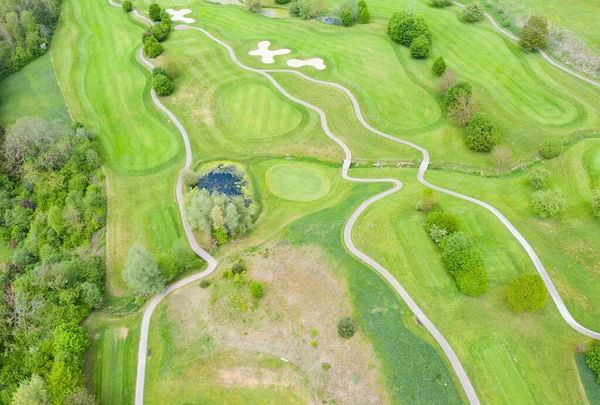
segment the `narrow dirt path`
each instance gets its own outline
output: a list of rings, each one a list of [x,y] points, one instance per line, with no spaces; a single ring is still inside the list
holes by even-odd
[[[344,243],[351,253],[376,270],[388,281],[436,340],[448,358],[461,383],[470,404],[480,404],[479,399],[460,361],[447,341],[404,289],[386,269],[374,260],[356,248],[352,240],[352,229],[358,218],[371,204],[402,189],[402,183],[396,179],[376,179],[354,178],[348,174],[352,158],[350,149],[329,130],[325,112],[313,105],[297,98],[288,93],[269,73],[288,73],[295,74],[309,81],[338,88],[348,96],[354,107],[355,113],[362,125],[370,131],[383,137],[419,150],[424,156],[418,172],[418,180],[426,186],[442,192],[482,206],[496,215],[522,245],[529,255],[546,284],[551,296],[564,319],[574,329],[587,336],[600,340],[600,333],[589,330],[576,322],[569,312],[535,251],[504,215],[487,203],[431,184],[424,179],[424,174],[428,167],[430,159],[427,150],[411,142],[389,135],[370,126],[363,117],[358,101],[348,89],[336,83],[314,79],[294,70],[262,70],[251,68],[241,63],[236,57],[234,49],[202,28],[179,25],[174,28],[180,30],[193,29],[201,32],[218,44],[226,48],[233,62],[245,70],[257,73],[265,77],[286,97],[318,113],[320,117],[323,132],[343,149],[345,156],[342,168],[342,177],[349,181],[368,183],[381,183],[388,182],[394,184],[392,188],[365,201],[353,213],[344,228]],[[136,405],[143,405],[149,324],[152,315],[159,302],[171,292],[211,274],[219,264],[212,256],[198,245],[185,217],[182,181],[179,177],[176,188],[176,195],[186,235],[193,250],[209,264],[205,271],[176,282],[152,299],[145,311],[142,324],[138,357],[138,365],[136,385]],[[186,151],[186,161],[183,169],[188,169],[192,162],[192,154],[187,132],[171,111],[164,107],[152,89],[152,98],[157,107],[167,114],[179,130],[184,140]],[[143,48],[138,54],[141,61],[151,69],[155,66],[143,56]],[[141,15],[134,9],[134,14],[152,25],[152,21]],[[560,68],[575,76],[587,80],[564,68]],[[120,5],[108,0],[114,6],[121,7]]]

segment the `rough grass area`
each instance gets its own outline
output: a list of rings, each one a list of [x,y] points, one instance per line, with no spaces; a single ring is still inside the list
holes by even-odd
[[[266,173],[267,179],[267,183],[271,192],[279,198],[295,201],[314,201],[324,196],[330,189],[330,184],[329,179],[320,172],[315,166],[309,166],[294,164],[280,164],[270,168]]]
[[[202,291],[196,284],[170,297],[160,319],[159,333],[162,339],[161,349],[155,350],[149,364],[159,370],[149,373],[156,376],[185,375],[197,367],[208,367],[212,372],[197,370],[203,375],[209,374],[222,376],[212,383],[223,388],[252,389],[283,385],[299,388],[303,387],[302,381],[306,380],[309,388],[321,401],[347,403],[387,403],[389,399],[382,385],[383,377],[369,341],[359,333],[347,341],[338,337],[335,322],[339,318],[353,312],[346,283],[316,248],[292,249],[289,244],[281,243],[276,246],[271,245],[247,258],[248,272],[243,278],[263,282],[265,286],[265,296],[259,301],[250,296],[247,285],[214,277],[209,288]],[[230,361],[230,367],[225,367],[211,358],[227,352],[248,354],[252,357],[264,352],[275,359],[285,358],[292,365],[290,378],[274,378],[282,364],[272,363],[276,370],[258,370],[238,361]],[[181,384],[200,393],[195,376],[189,380],[152,378],[146,396],[164,399],[163,393],[171,390],[172,384]],[[245,369],[244,377],[237,379],[234,369]],[[331,368],[324,371],[322,363],[329,363]],[[174,403],[182,402],[181,398],[173,399]],[[190,370],[191,363],[198,365]],[[316,340],[316,348],[310,343]]]
[[[221,117],[230,128],[231,133],[242,138],[268,138],[282,135],[295,129],[301,122],[303,117],[296,107],[283,97],[270,86],[249,83],[241,86],[230,87],[226,90],[221,92],[220,103],[223,107],[219,109]]]
[[[55,77],[50,54],[46,54],[32,62],[18,72],[11,75],[0,82],[0,123],[5,126],[12,124],[19,118],[29,116],[36,116],[48,121],[60,120],[66,122],[71,121]]]
[[[515,314],[506,304],[506,289],[512,279],[523,274],[532,274],[536,271],[524,250],[495,216],[482,208],[461,200],[436,193],[435,197],[443,209],[457,214],[464,232],[482,252],[489,281],[488,291],[480,297],[473,298],[460,293],[447,274],[442,262],[440,252],[430,239],[424,227],[425,216],[414,208],[423,188],[416,180],[416,170],[364,170],[354,170],[351,174],[358,177],[395,176],[405,184],[402,191],[376,203],[359,220],[353,234],[356,245],[368,255],[375,257],[399,280],[449,342],[461,360],[480,397],[491,403],[544,403],[549,404],[582,403],[585,395],[578,388],[577,370],[571,359],[576,347],[585,339],[566,324],[550,299],[541,310],[533,314]],[[511,207],[515,207],[517,193],[499,189],[497,183],[493,190],[494,195],[511,196]],[[439,185],[439,175],[427,176],[430,181]],[[510,216],[511,211],[498,207]],[[455,185],[454,189],[468,192]],[[489,194],[485,200],[492,202]],[[559,370],[554,364],[562,364]]]
[[[582,354],[576,354],[575,357],[575,361],[579,372],[579,376],[587,397],[588,401],[590,405],[600,404],[600,385],[597,381],[597,376],[590,368],[586,363],[586,356]]]

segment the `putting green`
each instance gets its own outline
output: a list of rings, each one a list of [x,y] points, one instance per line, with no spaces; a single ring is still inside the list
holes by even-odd
[[[274,166],[267,171],[266,176],[267,184],[271,192],[276,196],[283,199],[295,201],[314,201],[324,196],[329,190],[331,185],[329,179],[319,171],[315,169],[295,164],[280,164]]]
[[[221,116],[233,133],[244,138],[265,138],[279,136],[295,129],[302,122],[302,115],[299,110],[276,94],[273,90],[261,84],[250,83],[240,86],[237,82],[235,87],[231,87],[224,92],[221,101],[223,108],[219,109]]]

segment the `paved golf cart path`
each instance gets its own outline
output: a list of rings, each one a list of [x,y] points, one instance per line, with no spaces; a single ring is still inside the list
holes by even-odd
[[[344,243],[351,253],[376,270],[391,284],[419,320],[433,336],[443,350],[461,383],[470,404],[480,404],[479,399],[463,367],[451,346],[406,291],[386,269],[374,260],[356,248],[352,240],[352,229],[360,215],[373,203],[402,189],[402,183],[396,179],[371,179],[350,177],[349,173],[352,157],[350,149],[343,141],[335,136],[328,127],[326,114],[318,107],[292,96],[272,77],[269,73],[288,73],[295,74],[311,82],[334,87],[344,92],[353,104],[356,116],[364,127],[375,134],[418,150],[424,155],[418,173],[418,180],[425,186],[479,205],[491,211],[509,230],[528,253],[538,272],[544,280],[551,296],[562,316],[569,325],[584,335],[600,340],[600,333],[589,330],[581,325],[571,316],[537,254],[529,244],[504,215],[491,205],[473,198],[432,184],[424,179],[424,174],[429,165],[430,159],[427,150],[416,144],[385,133],[373,127],[364,119],[358,101],[348,89],[336,83],[314,79],[295,70],[263,70],[251,68],[241,63],[237,58],[233,49],[227,44],[201,28],[178,24],[174,29],[181,30],[193,29],[201,32],[218,44],[226,48],[233,62],[241,68],[264,76],[287,98],[316,112],[320,116],[322,128],[326,135],[340,146],[346,155],[342,167],[342,177],[349,181],[365,183],[393,183],[392,188],[365,201],[353,213],[344,228]],[[154,310],[162,299],[171,292],[211,274],[219,263],[207,252],[199,246],[185,217],[182,180],[180,176],[176,188],[176,195],[185,232],[191,247],[209,266],[202,272],[179,281],[173,284],[152,299],[145,311],[142,324],[138,356],[138,364],[136,386],[136,405],[143,405],[149,324]],[[192,162],[192,154],[188,135],[185,129],[170,110],[162,104],[152,88],[151,93],[153,101],[162,111],[166,113],[179,130],[184,141],[186,152],[186,159],[184,170],[189,168]],[[143,49],[139,49],[138,56],[149,69],[155,66],[143,56]],[[137,16],[152,24],[153,23],[133,10]],[[122,7],[110,0],[111,5]]]

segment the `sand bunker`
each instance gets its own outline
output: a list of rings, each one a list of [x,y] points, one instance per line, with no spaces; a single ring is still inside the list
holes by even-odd
[[[304,60],[296,59],[290,59],[287,63],[288,66],[293,67],[312,66],[319,70],[322,70],[326,68],[326,66],[324,63],[323,59],[319,58],[313,58],[311,59]]]
[[[275,56],[288,54],[292,51],[289,49],[280,49],[272,51],[268,49],[271,44],[271,41],[261,41],[258,45],[258,49],[250,51],[248,55],[256,56],[260,56],[262,57],[261,61],[266,64],[271,64],[275,62],[274,57]]]
[[[186,17],[183,16],[186,14],[191,13],[191,10],[187,9],[178,10],[170,9],[166,9],[165,11],[173,16],[171,19],[173,21],[181,21],[185,23],[194,23],[195,21],[194,19]]]

